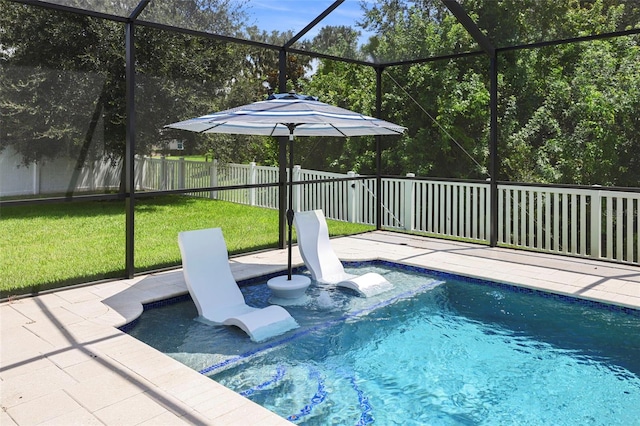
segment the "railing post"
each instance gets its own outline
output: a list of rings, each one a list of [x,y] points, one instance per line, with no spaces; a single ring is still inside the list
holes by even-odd
[[[256,163],[254,162],[250,162],[249,167],[249,180],[248,184],[253,185],[256,183],[256,176],[257,170]],[[249,205],[254,206],[256,203],[256,188],[250,188],[249,191]]]
[[[185,161],[184,157],[180,157],[178,161],[178,189],[184,189],[185,187]]]
[[[148,184],[147,183],[147,177],[149,173],[149,157],[147,156],[141,156],[140,172],[139,181],[138,185],[140,190],[146,190]]]
[[[144,167],[146,159],[146,156],[142,155],[136,155],[136,162],[134,170],[134,188],[137,190],[142,190],[143,175],[144,171]]]
[[[87,174],[88,174],[87,178],[89,189],[90,191],[94,191],[96,187],[96,178],[95,161],[91,160],[88,166],[88,169]],[[87,168],[83,168],[84,171]]]
[[[210,186],[213,187],[217,187],[218,185],[218,167],[217,169],[218,160],[213,158],[210,167]],[[217,191],[213,190],[211,191],[210,192],[210,198],[213,199],[217,199]]]
[[[498,57],[494,50],[490,60],[490,133],[489,137],[490,153],[490,187],[489,216],[490,220],[489,233],[489,245],[494,248],[498,243],[499,224],[498,215],[498,174],[499,166],[498,141]]]
[[[356,192],[356,181],[348,181],[347,192],[347,218],[348,222],[355,223],[358,216],[356,212],[357,203]],[[347,177],[351,178],[356,177],[356,172],[352,171],[347,172]]]
[[[163,190],[167,190],[168,177],[167,172],[167,162],[166,157],[162,156],[161,158],[160,169],[160,175],[161,179],[160,184],[160,189]]]
[[[298,212],[300,211],[302,203],[302,194],[301,185],[293,185],[292,197],[293,203],[293,211]],[[298,165],[293,167],[293,177],[291,178],[292,182],[300,182],[302,179],[302,168]]]
[[[40,191],[41,179],[41,168],[35,160],[32,165],[33,169],[33,195],[39,195]]]
[[[409,231],[413,229],[414,217],[413,205],[415,204],[414,195],[414,191],[415,181],[411,179],[406,179],[408,180],[403,180],[404,192],[403,218],[404,229]],[[405,177],[411,178],[415,178],[415,173],[407,173]]]
[[[590,243],[591,249],[591,258],[601,258],[601,243],[602,217],[601,219],[602,211],[602,204],[601,191],[595,189],[591,196],[591,226],[590,233],[591,239]],[[599,185],[594,185],[594,188],[599,188]]]

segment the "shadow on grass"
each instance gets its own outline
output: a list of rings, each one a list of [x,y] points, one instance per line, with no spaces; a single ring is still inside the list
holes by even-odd
[[[5,261],[5,267],[0,269],[0,299],[14,295],[27,295],[64,287],[107,279],[125,278],[125,256],[112,250],[122,250],[125,240],[124,201],[89,201],[3,208],[0,224],[0,231],[9,237],[2,246],[0,260]],[[224,232],[230,256],[278,248],[278,211],[224,201],[175,195],[136,199],[134,261],[136,274],[147,273],[179,267],[181,262],[177,239],[178,232],[219,226]],[[330,235],[334,236],[355,234],[372,230],[372,226],[329,220]],[[68,261],[75,265],[62,273],[60,261]]]
[[[125,269],[99,274],[91,274],[74,277],[71,277],[61,280],[39,283],[17,288],[0,289],[0,299],[9,299],[17,296],[34,295],[51,290],[63,289],[63,288],[105,280],[116,279],[125,277]]]

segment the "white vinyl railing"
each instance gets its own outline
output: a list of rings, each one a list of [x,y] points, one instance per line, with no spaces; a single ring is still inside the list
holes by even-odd
[[[506,245],[532,249],[548,252],[612,260],[627,263],[637,263],[640,250],[638,239],[640,231],[640,194],[631,192],[608,191],[597,187],[589,189],[560,188],[510,185],[499,186],[498,211],[498,242]]]
[[[639,265],[640,193],[605,190],[599,187],[575,188],[509,184],[498,186],[498,218],[497,241],[499,245],[560,254],[609,260]],[[417,179],[410,173],[406,178],[382,178],[382,227],[422,232],[432,235],[489,243],[491,217],[490,184],[482,182],[459,182]],[[221,166],[214,162],[179,161],[144,158],[139,160],[137,170],[140,190],[158,190],[267,184],[278,182],[278,169],[274,167],[230,164]],[[296,211],[322,209],[328,218],[372,225],[376,224],[376,178],[364,178],[360,180],[343,180],[293,185],[293,204]],[[202,192],[194,195],[274,209],[278,208],[278,186]],[[295,165],[293,172],[293,183],[359,176],[354,173],[342,174],[305,170]]]
[[[462,238],[479,241],[488,241],[490,224],[489,185],[480,183],[403,179],[383,179],[383,226],[420,231],[435,235]]]

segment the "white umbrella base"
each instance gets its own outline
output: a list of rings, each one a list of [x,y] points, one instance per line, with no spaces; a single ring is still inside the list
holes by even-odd
[[[285,276],[279,276],[268,280],[267,285],[271,291],[274,297],[284,299],[296,299],[303,296],[311,283],[311,281],[309,277],[302,275],[292,275],[290,280],[288,280],[288,276],[284,275]]]

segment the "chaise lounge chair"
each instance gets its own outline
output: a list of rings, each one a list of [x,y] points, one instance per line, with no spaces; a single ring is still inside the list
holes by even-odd
[[[230,269],[227,248],[220,227],[199,230],[180,232],[178,238],[182,259],[184,277],[190,294],[196,305],[200,318],[217,325],[231,325],[239,327],[247,333],[253,341],[261,341],[298,327],[297,323],[284,308],[274,305],[263,308],[255,308],[247,305]]]
[[[322,284],[332,284],[351,289],[363,296],[369,297],[389,290],[394,286],[378,273],[368,273],[359,276],[346,273],[342,264],[331,247],[326,219],[321,209],[312,211],[296,212],[294,216],[294,224],[296,228],[298,246],[301,256],[313,279]]]

